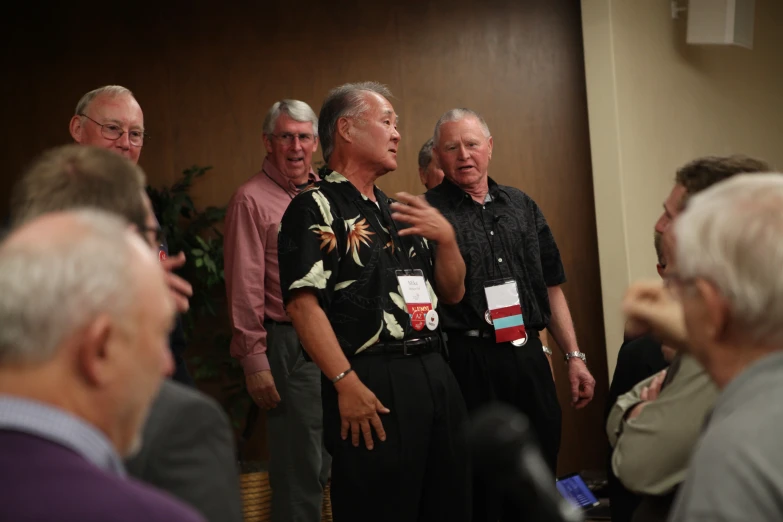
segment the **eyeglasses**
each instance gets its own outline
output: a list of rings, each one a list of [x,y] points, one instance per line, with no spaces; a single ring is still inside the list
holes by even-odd
[[[86,118],[101,127],[101,135],[105,138],[111,140],[116,140],[126,133],[119,125],[112,123],[102,124],[83,113],[79,115]],[[142,130],[131,130],[126,132],[128,132],[130,144],[137,147],[141,147],[143,145],[145,138],[149,138],[149,135]]]
[[[154,234],[156,244],[162,244],[165,239],[165,233],[163,229],[159,226],[152,227],[148,226],[144,226],[140,228],[142,232],[145,236],[148,234]]]
[[[313,134],[305,133],[298,134],[288,133],[283,133],[279,135],[272,134],[270,135],[282,141],[286,145],[292,145],[297,137],[299,141],[303,146],[309,145],[314,142],[315,137]]]

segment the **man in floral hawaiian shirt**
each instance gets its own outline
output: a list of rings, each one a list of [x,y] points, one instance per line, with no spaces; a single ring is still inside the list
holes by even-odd
[[[438,301],[457,303],[464,295],[465,266],[456,243],[454,230],[447,221],[421,198],[398,193],[401,203],[391,202],[374,181],[397,168],[396,154],[400,138],[388,88],[373,82],[339,86],[328,94],[319,117],[319,135],[327,166],[321,174],[324,179],[297,196],[284,214],[278,240],[282,297],[304,348],[321,370],[325,445],[333,457],[331,499],[336,520],[470,520],[469,476],[466,451],[458,430],[467,417],[464,402],[446,361],[437,317]],[[428,240],[439,245],[439,258],[433,263]]]

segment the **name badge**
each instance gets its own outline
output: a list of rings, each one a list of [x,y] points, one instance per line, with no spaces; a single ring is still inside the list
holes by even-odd
[[[433,308],[432,303],[422,270],[413,270],[397,271],[396,273],[402,294],[409,313],[412,329],[419,331],[424,330],[425,324],[429,330],[436,330],[439,321],[437,312]]]
[[[495,330],[497,343],[510,342],[518,347],[528,342],[519,295],[516,281],[510,278],[485,282],[484,287],[488,308],[485,317],[488,323],[492,324]]]

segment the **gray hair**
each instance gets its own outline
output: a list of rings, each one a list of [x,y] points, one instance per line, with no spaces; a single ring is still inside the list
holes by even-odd
[[[298,100],[284,99],[273,104],[266,116],[263,123],[263,132],[266,134],[273,134],[276,123],[281,113],[284,113],[297,122],[312,122],[313,132],[316,137],[318,136],[318,118],[310,106],[306,103]]]
[[[433,138],[429,138],[423,145],[419,152],[418,159],[418,164],[421,169],[426,169],[429,165],[432,160],[432,151],[434,144]]]
[[[442,125],[448,122],[453,122],[460,121],[466,118],[471,117],[475,118],[481,125],[483,134],[488,139],[491,135],[489,128],[483,117],[475,111],[465,108],[456,108],[448,111],[442,115],[436,124],[433,136],[434,144],[439,143],[440,133],[440,129]]]
[[[319,133],[324,160],[328,163],[330,157],[334,149],[334,138],[338,120],[343,117],[356,117],[368,110],[369,106],[364,95],[367,92],[374,92],[388,99],[392,96],[391,91],[384,85],[377,82],[360,82],[358,83],[348,83],[333,89],[328,93],[323,103],[319,116]]]
[[[750,342],[783,347],[783,278],[780,271],[783,262],[783,174],[773,173],[765,175],[741,174],[716,184],[692,197],[686,209],[675,222],[677,263],[683,279],[698,277],[710,281],[727,300],[731,311],[732,327],[740,331]]]
[[[128,89],[122,86],[116,85],[107,85],[93,90],[83,95],[76,106],[75,115],[83,115],[93,100],[100,95],[105,95],[113,98],[124,95],[128,95],[135,98],[132,92]]]
[[[95,210],[68,211],[78,228],[65,239],[38,243],[31,241],[13,241],[13,233],[8,242],[0,247],[0,364],[40,363],[51,359],[59,347],[67,338],[101,314],[108,313],[121,324],[125,321],[135,285],[133,265],[138,262],[138,255],[129,239],[128,225],[118,217],[106,212]]]
[[[143,230],[146,222],[147,210],[141,195],[145,185],[145,178],[143,170],[124,157],[102,148],[71,144],[44,151],[32,164],[13,188],[10,207],[12,223],[16,226],[50,212],[86,207],[96,208],[117,213]]]

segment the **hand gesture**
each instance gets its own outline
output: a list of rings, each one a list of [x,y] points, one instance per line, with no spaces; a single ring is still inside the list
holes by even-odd
[[[166,280],[174,300],[177,312],[184,313],[188,311],[189,307],[189,299],[193,294],[192,286],[184,279],[173,273],[174,270],[183,266],[186,260],[184,252],[180,252],[177,256],[167,258],[161,261],[162,266],[165,272]]]
[[[622,307],[627,319],[626,328],[628,334],[635,335],[651,333],[664,343],[678,350],[685,348],[687,344],[687,335],[682,306],[680,302],[665,288],[661,282],[638,282],[630,286],[623,300]]]
[[[451,240],[455,240],[455,234],[452,226],[437,209],[428,204],[424,196],[415,196],[401,191],[395,195],[399,202],[392,203],[390,207],[393,212],[391,216],[394,220],[410,225],[410,227],[399,231],[399,236],[412,235],[417,235],[438,243],[445,243]]]

